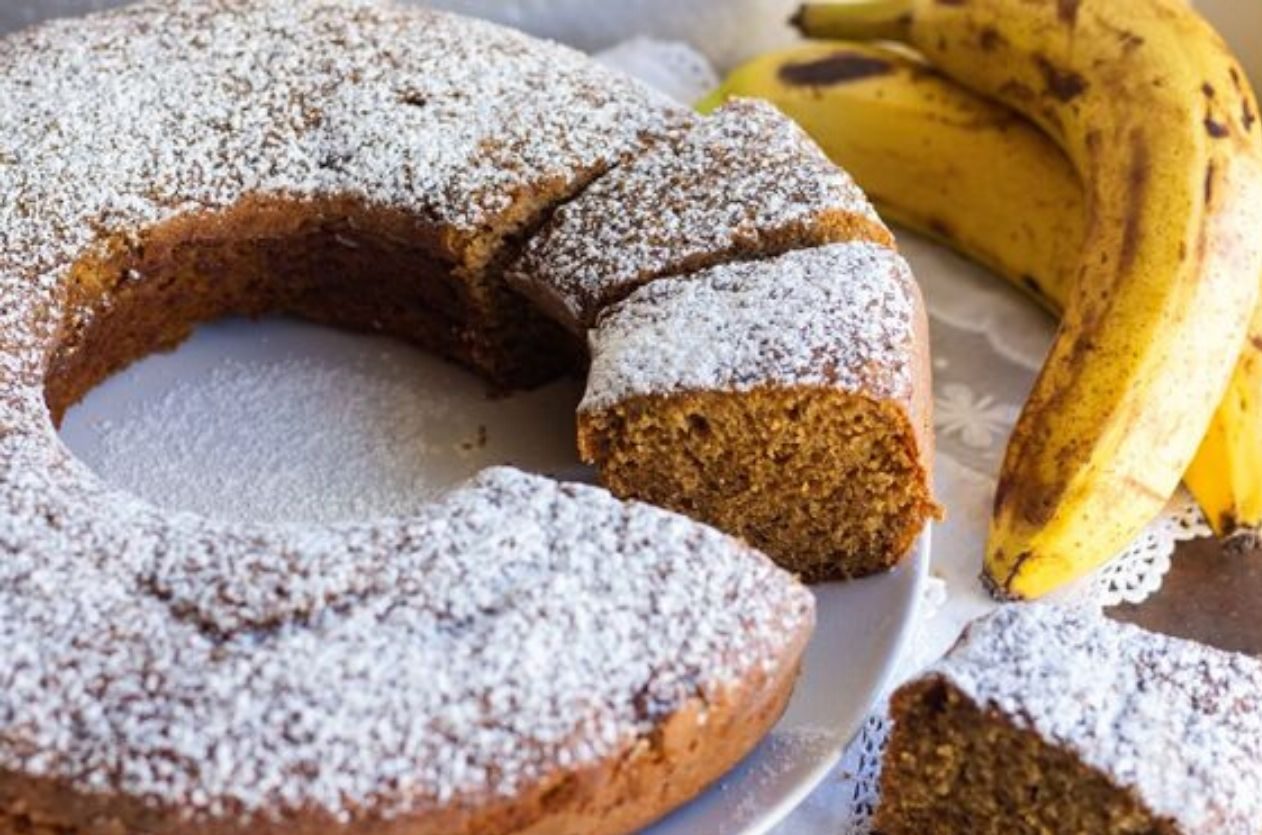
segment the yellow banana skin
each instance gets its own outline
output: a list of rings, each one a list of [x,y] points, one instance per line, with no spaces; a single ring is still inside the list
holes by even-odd
[[[1262,524],[1262,303],[1254,311],[1245,347],[1238,361],[1227,393],[1219,407],[1184,479],[1217,534],[1228,539],[1229,545],[1245,549],[1256,547],[1259,541],[1259,528]]]
[[[1071,287],[1058,337],[1010,443],[998,489],[986,563],[987,575],[995,586],[1014,597],[1039,597],[1093,569],[1126,544],[1157,513],[1187,469],[1230,379],[1257,299],[1262,256],[1254,231],[1262,226],[1262,145],[1258,141],[1257,107],[1238,66],[1218,36],[1180,0],[911,0],[900,20],[909,42],[955,80],[1030,117],[1065,151],[1084,184],[1087,214],[1080,252],[1071,261]],[[845,3],[836,5],[839,25],[830,31],[844,34]]]
[[[767,98],[805,127],[837,163],[850,171],[888,219],[935,238],[1002,275],[1059,316],[1070,294],[1074,269],[1085,231],[1085,193],[1075,170],[1057,146],[1038,129],[1006,107],[979,96],[930,68],[920,57],[881,45],[836,41],[815,41],[760,57],[735,70],[707,104],[712,107],[735,95]],[[1260,301],[1228,389],[1184,478],[1217,534],[1238,543],[1253,543],[1262,520],[1262,305]],[[827,10],[810,6],[802,16],[804,26],[811,16]]]

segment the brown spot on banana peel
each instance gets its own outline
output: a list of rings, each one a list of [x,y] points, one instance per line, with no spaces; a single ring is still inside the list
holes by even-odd
[[[1127,176],[1129,188],[1127,209],[1117,268],[1119,275],[1130,270],[1136,258],[1143,227],[1142,212],[1151,175],[1150,153],[1146,139],[1141,128],[1135,128],[1131,135],[1131,159]]]
[[[1207,165],[1204,184],[1204,201],[1207,208],[1212,205],[1214,195],[1216,171],[1216,164],[1212,161]]]
[[[1088,83],[1084,77],[1077,72],[1057,66],[1044,56],[1040,54],[1034,56],[1035,63],[1044,79],[1046,92],[1062,103],[1068,103],[1082,95],[1088,88]]]
[[[1015,600],[1019,597],[1011,590],[1025,564],[1033,558],[1034,554],[1029,550],[1018,555],[1014,561],[1013,566],[1004,580],[1002,586],[1002,590],[1003,596],[1010,600]]]
[[[1125,52],[1129,53],[1144,45],[1145,39],[1134,32],[1123,27],[1113,25],[1107,21],[1097,18],[1094,23],[1112,34],[1119,42]]]
[[[1247,97],[1242,99],[1242,123],[1246,134],[1250,133],[1254,124],[1256,124],[1258,120]]]
[[[1064,492],[1064,486],[1050,486],[1023,480],[1019,491],[1014,491],[1014,477],[1009,475],[1001,477],[995,493],[994,512],[996,517],[1009,513],[1036,528],[1042,527],[1050,521],[1054,514],[1056,503]]]
[[[1141,47],[1145,44],[1145,39],[1141,36],[1129,31],[1123,31],[1118,33],[1119,38],[1125,51],[1131,52]]]
[[[1057,14],[1060,21],[1071,28],[1076,26],[1080,4],[1080,0],[1057,0]]]
[[[1253,348],[1262,353],[1262,336],[1254,335],[1250,335],[1249,341]]]
[[[838,52],[820,59],[807,62],[786,64],[779,69],[779,77],[786,85],[815,87],[836,85],[891,74],[895,69],[889,61],[853,52]]]
[[[1207,115],[1204,120],[1205,129],[1209,136],[1216,139],[1222,139],[1230,136],[1230,130],[1228,125],[1218,121],[1212,116]]]
[[[949,223],[942,219],[937,217],[930,217],[926,219],[926,225],[929,231],[936,236],[946,241],[951,241],[955,240],[955,232],[953,228]]]
[[[988,571],[984,570],[979,578],[984,591],[989,596],[995,601],[999,603],[1016,603],[1021,601],[1021,598],[1015,595],[1005,588],[1000,581],[990,575]]]
[[[1024,102],[1031,102],[1036,98],[1036,94],[1034,90],[1022,82],[1015,80],[1010,80],[1001,85],[998,91],[999,97],[1004,100]]]
[[[993,26],[985,26],[979,31],[978,42],[981,49],[988,52],[992,52],[1002,46],[1006,45],[1007,41],[999,31]]]
[[[1033,276],[1028,274],[1023,274],[1020,279],[1022,285],[1031,293],[1041,298],[1046,298],[1046,295],[1037,279]]]

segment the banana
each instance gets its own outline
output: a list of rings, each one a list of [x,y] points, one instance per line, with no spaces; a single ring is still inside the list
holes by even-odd
[[[808,130],[836,162],[852,173],[886,218],[942,242],[1006,278],[1058,316],[1069,298],[1075,261],[1085,233],[1086,199],[1078,174],[1058,147],[1033,125],[1007,107],[981,97],[933,70],[919,56],[886,46],[851,42],[811,42],[760,57],[736,69],[702,107],[709,109],[736,95],[769,99]],[[1262,305],[1259,301],[1230,385],[1184,478],[1218,535],[1242,544],[1255,543],[1262,520]],[[799,24],[812,25],[805,10]]]
[[[1237,362],[1228,391],[1219,406],[1184,480],[1217,534],[1227,539],[1229,547],[1243,549],[1256,548],[1259,542],[1259,529],[1262,525],[1262,302],[1254,310],[1243,352]]]
[[[995,587],[1014,597],[1039,597],[1086,573],[1118,551],[1158,512],[1190,464],[1230,380],[1248,331],[1262,273],[1262,247],[1253,233],[1262,226],[1262,142],[1258,141],[1257,106],[1238,65],[1213,31],[1180,0],[890,0],[885,24],[877,26],[868,8],[853,31],[848,24],[849,3],[818,4],[800,17],[825,35],[900,36],[955,80],[1031,118],[1065,152],[1083,185],[1086,213],[1081,245],[1068,261],[1069,284],[1061,330],[1011,440],[998,487],[986,559],[986,574]]]
[[[880,40],[903,40],[910,22],[909,8],[905,0],[850,0],[846,4],[844,23],[846,30],[845,39],[857,41]],[[810,36],[828,38],[827,29],[841,19],[833,3],[808,3],[803,4],[789,23]]]

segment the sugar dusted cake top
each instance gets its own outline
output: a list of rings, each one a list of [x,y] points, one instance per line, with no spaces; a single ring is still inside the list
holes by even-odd
[[[309,195],[346,194],[411,212],[465,235],[519,221],[515,207],[536,188],[570,190],[683,117],[679,110],[637,83],[597,66],[583,55],[491,24],[377,0],[148,0],[85,19],[54,21],[5,38],[0,65],[0,274],[29,276],[59,270],[103,233],[124,233],[192,209],[225,208],[249,193]]]
[[[681,278],[653,281],[605,312],[589,336],[592,358],[588,387],[579,411],[595,411],[629,397],[711,390],[747,391],[762,386],[830,386],[879,398],[910,400],[917,379],[918,331],[923,316],[917,287],[904,260],[891,250],[877,244],[853,243],[797,251],[769,259],[721,266]]]
[[[331,526],[225,525],[182,514],[169,518],[135,500],[91,486],[68,493],[31,478],[0,491],[0,637],[0,769],[65,781],[81,792],[121,792],[198,816],[233,817],[315,808],[338,820],[360,807],[387,816],[459,800],[511,795],[562,766],[576,766],[608,756],[696,697],[709,698],[751,673],[771,669],[811,623],[812,596],[762,556],[727,536],[655,507],[619,502],[603,491],[498,468],[455,491],[415,519]],[[16,507],[34,501],[48,508],[49,520],[23,525]],[[78,465],[54,461],[61,478]]]
[[[738,99],[603,177],[575,200],[561,207],[547,226],[530,243],[513,279],[524,292],[577,331],[591,324],[601,309],[646,281],[746,257],[756,257],[837,240],[866,239],[889,243],[893,240],[864,195],[848,174],[832,164],[802,129],[768,103]]]

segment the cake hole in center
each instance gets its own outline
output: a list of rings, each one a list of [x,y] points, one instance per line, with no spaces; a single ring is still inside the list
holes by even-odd
[[[411,515],[437,495],[488,466],[510,464],[529,471],[572,479],[588,479],[575,451],[574,414],[582,383],[568,379],[528,392],[493,398],[481,378],[432,355],[385,337],[366,336],[280,317],[255,322],[231,318],[202,326],[174,352],[149,356],[100,384],[66,414],[60,430],[65,443],[106,481],[166,509],[191,511],[219,519],[262,522],[331,522]]]

